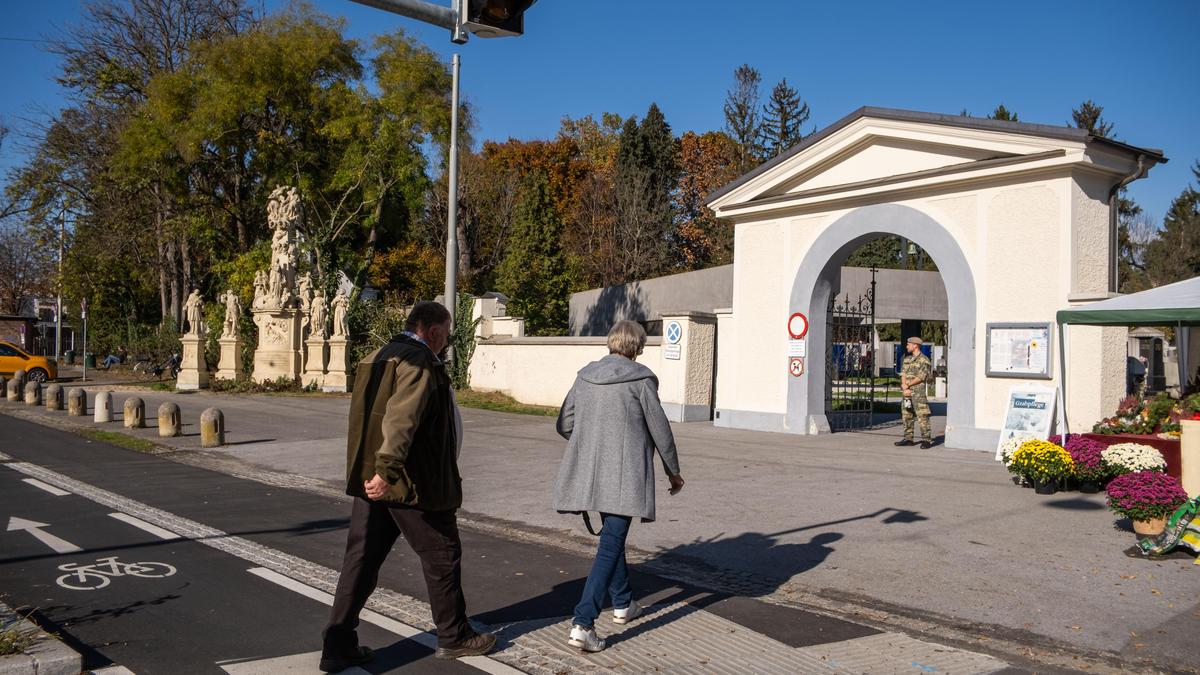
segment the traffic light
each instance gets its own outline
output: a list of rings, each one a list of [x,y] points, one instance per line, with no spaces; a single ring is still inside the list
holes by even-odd
[[[537,0],[460,0],[460,23],[465,29],[482,38],[519,36],[523,34],[523,14]]]

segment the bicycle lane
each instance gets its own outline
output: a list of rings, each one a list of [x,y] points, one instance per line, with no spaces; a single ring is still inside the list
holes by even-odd
[[[329,611],[324,603],[283,587],[246,561],[165,530],[9,468],[9,463],[0,465],[0,598],[21,612],[36,611],[35,618],[83,654],[85,670],[115,663],[138,673],[272,672],[291,666],[314,672],[321,638],[312,627],[322,625]],[[474,672],[468,665],[435,661],[427,647],[365,622],[359,632],[365,643],[383,647],[372,670],[439,672]]]

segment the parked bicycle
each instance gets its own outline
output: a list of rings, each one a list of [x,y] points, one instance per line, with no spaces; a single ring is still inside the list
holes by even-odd
[[[150,355],[139,355],[131,369],[137,374],[146,377],[161,378],[165,372],[172,379],[177,378],[182,362],[179,353],[175,353],[157,364]]]
[[[111,557],[98,559],[95,563],[87,565],[69,563],[59,566],[59,570],[68,572],[57,579],[58,585],[68,589],[85,591],[101,589],[109,585],[114,577],[131,576],[142,578],[163,578],[176,574],[176,568],[166,563],[148,562],[124,563],[119,561],[115,555]]]

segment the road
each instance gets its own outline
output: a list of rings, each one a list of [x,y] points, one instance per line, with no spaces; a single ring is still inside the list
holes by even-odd
[[[349,501],[266,485],[100,443],[0,415],[0,601],[34,612],[34,617],[83,654],[85,669],[117,664],[137,673],[235,673],[314,672],[345,535]],[[753,664],[764,672],[828,672],[835,656],[847,665],[863,659],[902,661],[912,665],[950,658],[964,672],[996,672],[1006,665],[987,656],[943,648],[835,618],[747,598],[721,595],[635,571],[635,591],[651,608],[646,617],[623,628],[600,622],[613,647],[599,655],[585,657],[564,645],[570,610],[579,596],[590,560],[561,550],[464,530],[464,583],[473,622],[500,632],[502,649],[492,657],[455,662],[435,661],[425,590],[416,558],[401,541],[387,563],[361,632],[362,642],[380,649],[368,672],[552,672],[606,669],[636,673],[662,665],[734,672]]]

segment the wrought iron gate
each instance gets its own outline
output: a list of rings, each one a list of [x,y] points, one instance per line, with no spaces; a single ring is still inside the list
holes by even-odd
[[[875,379],[874,375],[875,345],[875,269],[872,267],[872,281],[867,293],[854,299],[848,295],[832,297],[827,309],[826,394],[825,412],[832,431],[841,431],[874,426]]]

